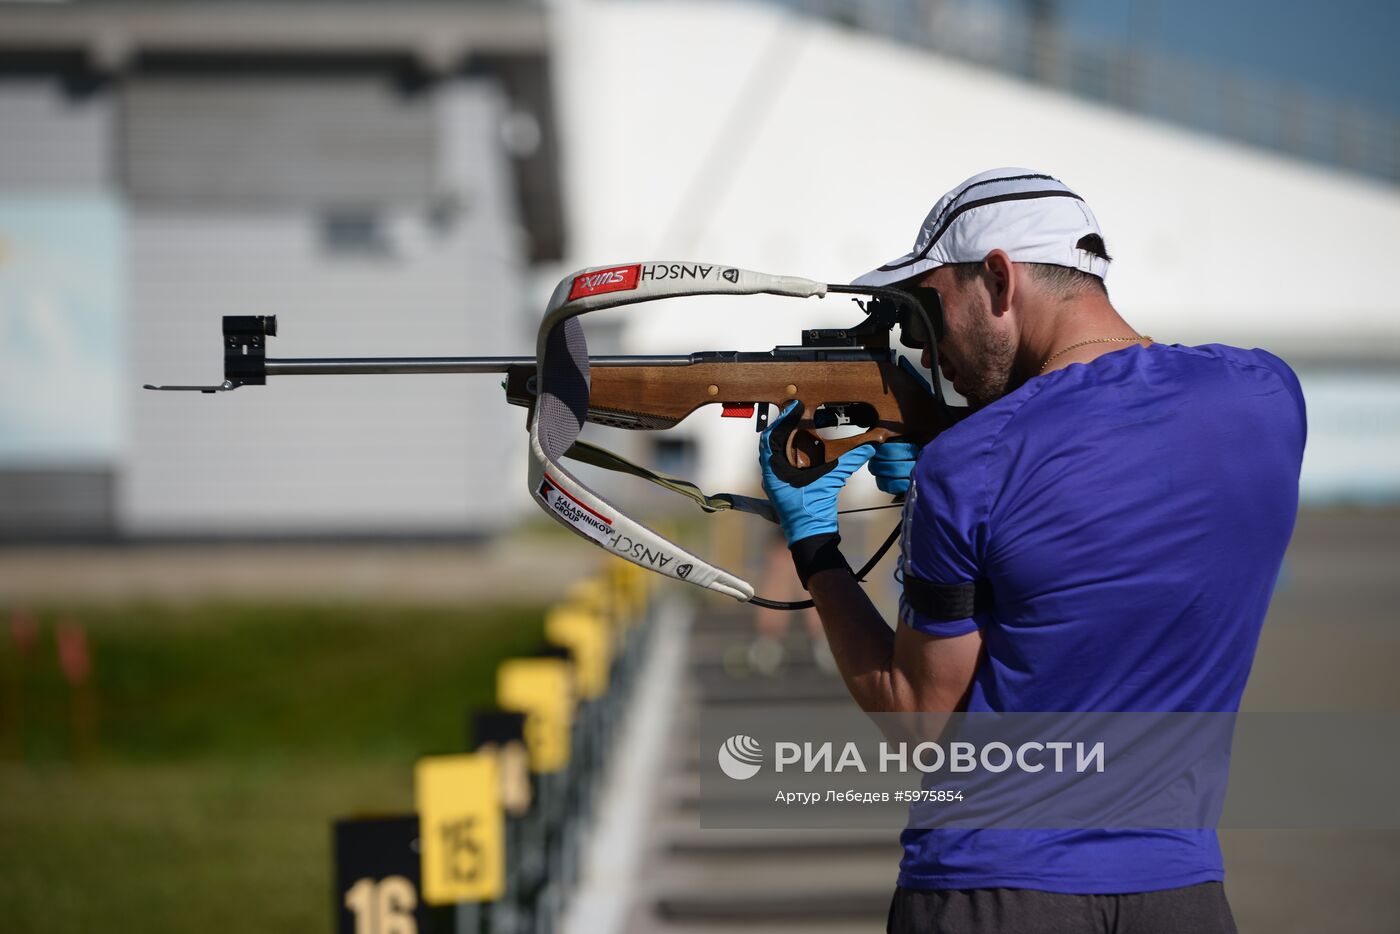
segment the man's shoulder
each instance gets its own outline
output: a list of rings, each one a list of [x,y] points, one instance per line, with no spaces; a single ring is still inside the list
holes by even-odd
[[[1030,382],[1018,392],[1040,384],[1045,391],[1028,394],[1007,422],[1006,433],[1024,430],[1061,409],[1085,411],[1086,407],[1120,405],[1130,396],[1135,407],[1151,406],[1155,401],[1165,406],[1174,406],[1171,389],[1187,392],[1200,388],[1209,393],[1212,377],[1234,378],[1244,376],[1286,387],[1291,395],[1302,399],[1297,376],[1284,360],[1267,350],[1216,343],[1193,345],[1159,343],[1114,354],[1108,365],[1075,365]],[[1104,393],[1099,390],[1111,387],[1114,392]]]
[[[1021,430],[1015,427],[1021,412],[1039,392],[1039,388],[1028,384],[984,407],[967,415],[937,436],[923,450],[915,468],[920,471],[930,471],[943,475],[985,470],[986,463],[1006,435]]]
[[[1164,349],[1176,353],[1184,370],[1204,373],[1212,369],[1255,377],[1275,386],[1281,386],[1300,412],[1306,409],[1300,382],[1295,372],[1281,357],[1261,348],[1245,348],[1223,344],[1214,343],[1195,346],[1169,345]]]
[[[1229,366],[1240,367],[1258,367],[1265,368],[1296,382],[1296,377],[1293,371],[1283,359],[1268,351],[1257,347],[1248,349],[1231,345],[1216,343],[1195,346],[1175,345],[1162,345],[1165,351],[1172,352],[1187,358],[1194,358],[1204,361],[1217,361]]]
[[[1156,406],[1181,413],[1180,398],[1166,389],[1169,382],[1180,392],[1224,393],[1231,385],[1223,380],[1215,390],[1208,385],[1213,376],[1245,375],[1268,383],[1272,389],[1284,388],[1301,413],[1304,403],[1298,379],[1285,360],[1261,348],[1248,349],[1224,344],[1185,345],[1158,344],[1118,356],[1106,366],[1077,365],[1027,382],[1002,398],[962,419],[927,445],[917,464],[920,471],[959,472],[985,468],[993,459],[1015,459],[1014,452],[1069,430],[1075,420],[1120,409],[1130,395],[1134,417],[1140,420],[1143,412]],[[1101,392],[1107,386],[1115,387],[1115,392]]]

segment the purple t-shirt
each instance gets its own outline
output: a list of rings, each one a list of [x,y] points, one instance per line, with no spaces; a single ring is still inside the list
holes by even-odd
[[[1299,473],[1306,432],[1304,402],[1296,376],[1280,359],[1262,350],[1153,344],[1127,348],[1035,378],[942,434],[921,453],[905,511],[903,573],[944,584],[985,581],[994,594],[990,609],[956,621],[926,619],[902,600],[899,621],[924,633],[952,636],[980,629],[986,652],[974,675],[968,711],[1237,711],[1274,584],[1296,519]],[[906,830],[899,885],[932,889],[1010,887],[1072,893],[1116,893],[1158,890],[1223,879],[1223,862],[1214,830],[936,830]]]

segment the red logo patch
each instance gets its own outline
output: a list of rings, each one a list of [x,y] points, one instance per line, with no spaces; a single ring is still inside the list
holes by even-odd
[[[637,289],[641,268],[638,264],[594,271],[575,277],[568,297],[569,301],[588,296],[604,293]]]

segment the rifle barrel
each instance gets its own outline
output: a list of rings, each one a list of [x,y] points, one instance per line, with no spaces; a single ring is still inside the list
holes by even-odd
[[[506,372],[511,368],[536,365],[535,357],[514,356],[510,357],[381,357],[359,358],[266,358],[265,363],[266,375],[336,375],[359,374],[446,373],[479,373]],[[633,355],[589,356],[591,366],[686,366],[693,362],[692,355]]]

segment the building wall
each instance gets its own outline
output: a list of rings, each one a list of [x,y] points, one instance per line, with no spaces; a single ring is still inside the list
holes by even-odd
[[[19,193],[109,190],[113,178],[112,129],[114,109],[111,98],[93,97],[76,100],[63,94],[57,81],[37,78],[0,80],[0,180],[0,192]]]
[[[140,377],[125,389],[131,417],[131,443],[118,498],[121,527],[134,535],[206,533],[457,533],[489,530],[515,516],[524,500],[524,470],[502,470],[504,439],[519,436],[523,412],[505,407],[497,380],[480,376],[289,377],[219,395],[142,392],[136,382],[209,383],[222,380],[221,315],[277,314],[281,334],[270,341],[269,356],[486,355],[514,352],[512,327],[519,313],[522,254],[511,200],[509,170],[496,140],[503,100],[491,82],[446,84],[429,96],[406,101],[382,85],[335,86],[318,102],[312,87],[300,86],[293,111],[283,111],[276,86],[200,89],[214,108],[240,106],[277,124],[297,113],[314,113],[312,131],[284,124],[251,143],[246,157],[270,175],[244,172],[222,188],[140,175],[131,204],[131,370]],[[332,162],[336,146],[359,147],[358,156],[319,176],[306,155],[321,149]],[[154,123],[129,145],[146,148],[160,130]],[[397,126],[412,136],[386,140],[384,127]],[[188,165],[166,156],[170,173],[189,172]],[[200,108],[187,85],[180,106]]]
[[[205,384],[222,381],[221,315],[277,314],[284,334],[271,343],[272,356],[485,355],[529,353],[520,339],[527,240],[521,229],[512,165],[500,139],[506,102],[493,78],[453,79],[410,95],[385,78],[305,76],[131,77],[74,101],[55,79],[0,81],[0,452],[0,539],[64,536],[411,534],[478,534],[495,528],[526,511],[524,444],[523,411],[505,406],[498,379],[487,376],[292,377],[218,396],[143,391],[142,383]]]
[[[57,81],[9,77],[0,81],[0,541],[35,535],[104,536],[113,533],[113,472],[124,444],[124,426],[116,389],[124,376],[122,342],[124,227],[120,199],[113,187],[112,101],[103,97],[75,100],[63,94]]]
[[[134,76],[121,85],[120,147],[124,188],[132,202],[143,207],[243,209],[423,203],[431,196],[438,117],[433,94],[400,93],[383,76],[257,76],[235,75]]]

